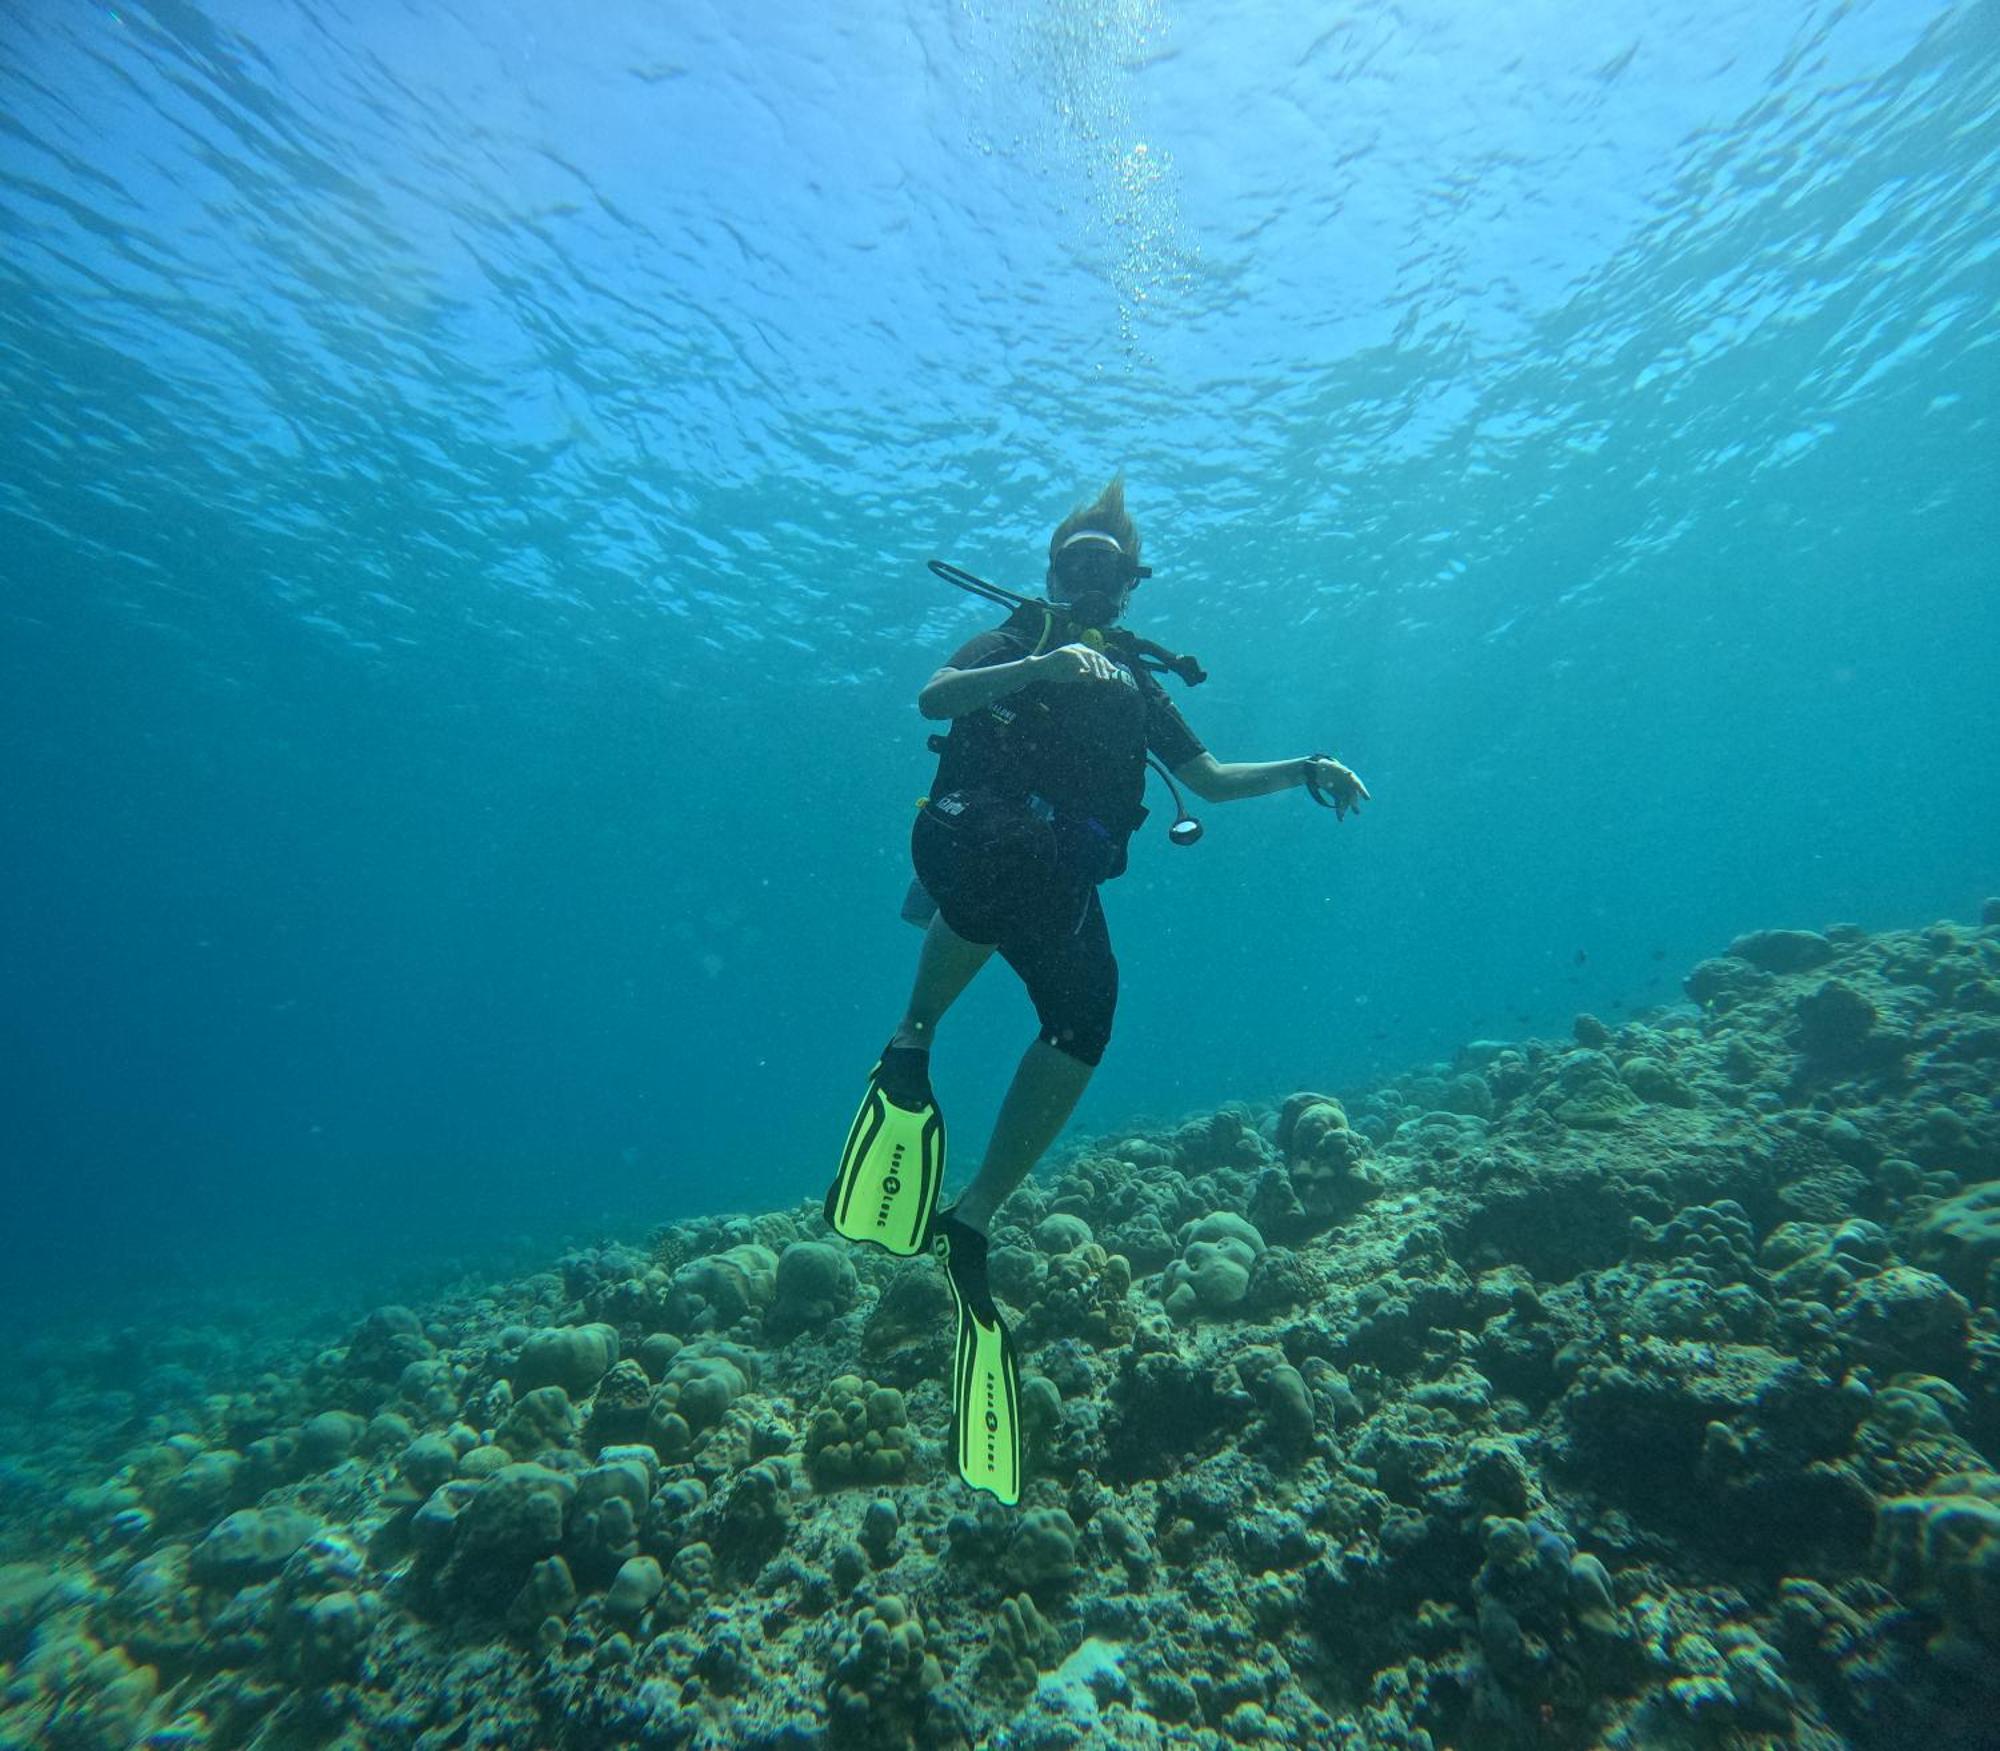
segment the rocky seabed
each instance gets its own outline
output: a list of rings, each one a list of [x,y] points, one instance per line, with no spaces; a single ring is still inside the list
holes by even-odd
[[[945,1462],[950,1306],[935,1264],[840,1246],[812,1208],[669,1225],[650,1244],[577,1249],[539,1273],[365,1314],[337,1346],[183,1326],[31,1342],[0,1391],[0,1749],[331,1748],[348,1751],[875,1747],[1641,1747],[1968,1748],[2000,1744],[2000,906],[1975,926],[1760,931],[1692,969],[1685,1003],[1614,1026],[1583,1014],[1568,1041],[1472,1042],[1453,1061],[1375,1086],[1221,1109],[1166,1129],[1100,1139],[1048,1167],[1002,1211],[991,1274],[1021,1340],[1030,1478],[1018,1510],[967,1493]]]

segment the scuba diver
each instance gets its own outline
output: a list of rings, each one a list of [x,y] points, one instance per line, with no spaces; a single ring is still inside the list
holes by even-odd
[[[1340,819],[1370,797],[1358,776],[1326,754],[1256,764],[1218,762],[1168,697],[1157,675],[1169,671],[1190,684],[1205,678],[1197,663],[1137,637],[1119,625],[1134,588],[1147,577],[1138,530],[1125,509],[1122,475],[1058,526],[1049,543],[1045,601],[1021,598],[936,560],[931,568],[953,583],[1014,607],[1004,624],[975,636],[925,683],[916,702],[926,719],[950,720],[949,734],[930,738],[940,766],[912,829],[915,876],[903,916],[926,927],[908,1007],[872,1073],[824,1207],[837,1233],[908,1257],[927,1247],[941,1260],[954,1300],[953,1453],[963,1480],[1011,1505],[1019,1495],[1018,1380],[1011,1339],[986,1282],[987,1231],[998,1208],[1055,1140],[1083,1093],[1110,1037],[1119,977],[1097,888],[1125,870],[1128,840],[1148,814],[1141,801],[1149,763],[1166,779],[1176,805],[1172,842],[1191,845],[1202,830],[1181,805],[1176,781],[1207,802],[1229,802],[1302,786]],[[1007,1090],[979,1170],[951,1208],[935,1210],[945,1172],[944,1122],[931,1087],[928,1061],[937,1024],[996,950],[1023,981],[1041,1026]]]

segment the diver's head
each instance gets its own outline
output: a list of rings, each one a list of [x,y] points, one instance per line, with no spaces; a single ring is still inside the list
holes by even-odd
[[[1050,541],[1047,589],[1050,599],[1066,606],[1077,620],[1089,626],[1110,626],[1121,616],[1133,588],[1151,572],[1139,563],[1140,537],[1135,525],[1124,509],[1122,476],[1114,479],[1093,504],[1077,509],[1059,525]]]

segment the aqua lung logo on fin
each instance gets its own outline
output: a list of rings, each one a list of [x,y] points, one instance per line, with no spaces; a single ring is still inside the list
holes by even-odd
[[[990,1372],[984,1379],[986,1406],[983,1419],[986,1439],[986,1465],[989,1476],[998,1469],[997,1441],[999,1419],[996,1408],[998,1383],[994,1375]]]
[[[875,1224],[879,1230],[887,1226],[895,1200],[902,1190],[900,1168],[907,1146],[899,1142],[893,1149],[889,1168],[881,1184],[881,1197]]]

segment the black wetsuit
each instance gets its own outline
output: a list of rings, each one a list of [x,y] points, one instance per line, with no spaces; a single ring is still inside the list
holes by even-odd
[[[1086,1064],[1099,1063],[1108,1041],[1117,994],[1117,969],[1096,887],[1125,869],[1127,840],[1146,815],[1141,799],[1149,749],[1172,771],[1205,749],[1151,673],[1110,634],[1104,652],[1117,668],[1119,681],[1036,682],[957,720],[942,741],[937,778],[913,829],[912,852],[918,878],[954,932],[976,943],[994,943],[1024,981],[1048,1043]],[[961,671],[1018,660],[1064,640],[1039,606],[1031,605],[961,647],[948,665]]]

